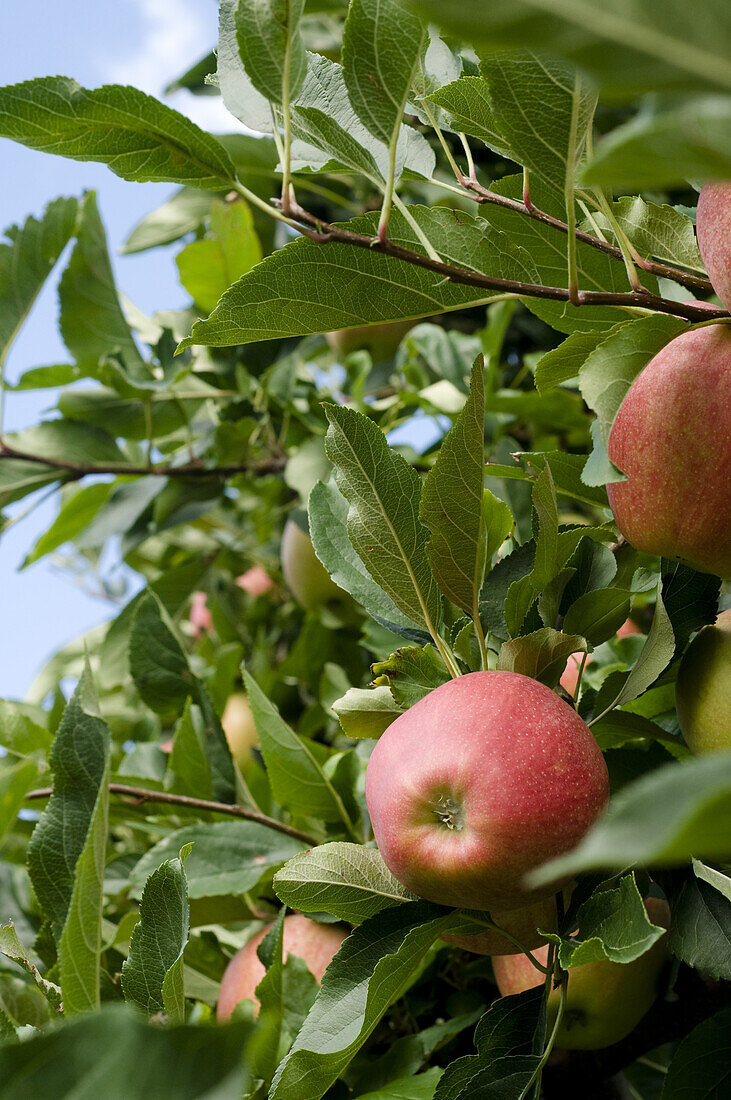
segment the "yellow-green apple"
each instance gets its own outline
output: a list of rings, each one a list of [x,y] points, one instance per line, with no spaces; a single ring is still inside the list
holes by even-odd
[[[411,319],[397,322],[379,323],[336,330],[325,334],[328,344],[335,353],[344,358],[355,351],[364,350],[369,352],[374,362],[378,362],[391,358],[395,353],[401,341],[406,334],[417,322]]]
[[[495,930],[487,929],[474,935],[460,934],[443,935],[443,939],[452,945],[474,953],[485,955],[511,955],[515,953],[516,941],[529,951],[547,943],[546,938],[537,930],[556,931],[557,916],[554,896],[549,896],[523,907],[503,912],[497,911],[490,912],[490,919],[514,938],[508,939]],[[565,898],[567,904],[571,891],[565,891]]]
[[[297,601],[307,610],[314,610],[329,604],[342,604],[350,598],[331,579],[325,568],[317,557],[311,540],[308,534],[304,532],[294,520],[289,519],[285,525],[281,545],[281,562],[285,581]]]
[[[701,190],[697,206],[696,219],[697,238],[702,257],[710,280],[715,292],[727,310],[731,311],[731,181],[706,183]]]
[[[692,640],[681,662],[676,685],[676,706],[681,732],[690,749],[696,754],[731,750],[731,609],[719,614],[715,625],[704,627]]]
[[[632,962],[624,964],[604,960],[583,964],[569,970],[564,1014],[557,1036],[556,1047],[566,1049],[598,1049],[619,1042],[633,1030],[655,1001],[658,993],[658,980],[667,960],[667,938],[664,934],[647,952]],[[509,996],[542,984],[545,978],[524,955],[496,956],[493,960],[493,971],[501,996]],[[666,901],[649,897],[645,903],[648,915],[653,924],[667,929],[669,925],[669,911]],[[559,989],[553,989],[549,995],[547,1007],[547,1025],[550,1032],[556,1017],[559,1000]],[[535,951],[535,958],[545,966],[548,953],[547,945]]]
[[[252,712],[246,694],[242,692],[235,692],[229,696],[226,702],[221,720],[221,724],[232,755],[241,766],[249,760],[251,749],[258,744],[258,736]]]
[[[285,917],[283,924],[283,956],[293,955],[302,959],[317,981],[321,982],[326,969],[348,933],[341,926],[316,923],[300,914],[292,914]],[[258,1007],[255,991],[265,974],[265,969],[257,955],[257,949],[269,930],[270,925],[250,939],[244,947],[235,954],[226,967],[221,984],[217,1008],[218,1020],[229,1020],[238,1002],[249,999]]]
[[[619,410],[609,436],[608,451],[610,459],[629,479],[607,485],[611,509],[620,532],[636,549],[689,564],[697,570],[727,577],[731,572],[731,326],[720,324],[687,331],[670,342],[650,361],[631,386]]]
[[[193,635],[197,638],[204,632],[210,632],[213,628],[213,621],[210,611],[207,606],[207,597],[205,592],[194,592],[192,599],[190,614],[190,622],[193,629]]]
[[[607,804],[608,770],[594,737],[578,714],[548,687],[524,675],[505,671],[486,671],[467,674],[434,689],[392,723],[377,742],[367,766],[365,792],[374,834],[383,859],[396,878],[420,897],[446,905],[495,912],[518,908],[553,892],[559,883],[538,891],[527,889],[523,881],[529,871],[574,847]]]
[[[584,655],[583,651],[578,651],[569,657],[566,668],[560,679],[560,683],[569,694],[574,695],[577,686],[579,671]],[[642,634],[641,630],[630,618],[617,630],[617,637],[624,637],[634,634]],[[584,669],[593,661],[591,655],[587,653]]]
[[[270,591],[274,586],[274,582],[267,572],[262,566],[257,564],[251,567],[236,579],[235,584],[254,598],[265,594]]]

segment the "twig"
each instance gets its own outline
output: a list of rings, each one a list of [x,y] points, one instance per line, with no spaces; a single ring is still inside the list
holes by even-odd
[[[110,783],[109,792],[142,802],[156,802],[227,815],[256,822],[268,828],[302,841],[310,846],[316,846],[320,843],[317,838],[275,819],[258,812],[236,805],[201,799],[167,792],[157,791],[114,783]],[[51,786],[30,791],[25,797],[30,800],[50,797],[54,793]]]

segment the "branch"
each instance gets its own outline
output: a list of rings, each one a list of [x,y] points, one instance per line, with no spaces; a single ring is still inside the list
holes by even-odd
[[[236,805],[201,799],[193,797],[129,786],[122,784],[112,783],[108,785],[110,792],[141,802],[156,802],[227,815],[256,822],[283,834],[302,841],[311,846],[316,846],[320,843],[317,838],[275,819],[258,812]],[[50,797],[53,793],[53,787],[48,787],[30,791],[25,797],[30,800]]]
[[[383,240],[355,232],[345,227],[323,222],[298,205],[292,205],[291,216],[304,225],[309,234],[314,227],[323,245],[334,241],[381,253],[431,271],[454,283],[522,296],[569,302],[569,290],[564,287],[552,287],[497,278],[442,262],[403,247],[387,239]],[[579,291],[577,305],[604,305],[631,308],[641,308],[677,316],[693,322],[711,321],[708,309],[662,298],[645,290],[620,293],[599,291]],[[716,313],[719,319],[729,315],[720,307]],[[522,203],[517,206],[523,211]]]
[[[100,475],[104,474],[140,476],[187,477],[194,478],[227,477],[243,473],[255,475],[280,472],[285,468],[286,456],[275,456],[263,461],[212,467],[205,466],[202,462],[193,462],[182,465],[143,465],[139,466],[116,463],[101,465],[78,463],[36,455],[15,449],[0,441],[0,461],[4,458],[17,459],[60,470],[68,475],[67,480],[77,480],[88,475]]]

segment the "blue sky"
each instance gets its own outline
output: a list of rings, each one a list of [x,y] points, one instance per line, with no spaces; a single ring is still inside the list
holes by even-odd
[[[39,76],[61,74],[72,76],[88,87],[108,83],[130,83],[160,97],[163,86],[211,48],[216,38],[217,5],[210,0],[64,0],[58,5],[45,0],[26,0],[6,6],[2,24],[9,47],[5,52],[0,83],[9,84]],[[22,572],[16,571],[25,554],[57,512],[52,500],[0,537],[0,578],[3,618],[0,648],[0,697],[21,698],[48,656],[64,644],[110,616],[112,605],[91,595],[46,559]],[[124,183],[100,165],[49,157],[0,138],[0,229],[41,212],[48,201],[61,194],[79,194],[86,189],[96,190],[113,254],[141,216],[164,200],[174,189],[166,185]],[[176,281],[172,249],[113,259],[118,286],[148,311],[182,306],[186,298]],[[8,359],[8,377],[12,382],[28,367],[69,360],[56,329],[56,279],[45,288]],[[197,99],[183,92],[165,100],[214,132],[236,127],[216,97]],[[53,391],[7,395],[5,431],[35,423],[55,402]]]

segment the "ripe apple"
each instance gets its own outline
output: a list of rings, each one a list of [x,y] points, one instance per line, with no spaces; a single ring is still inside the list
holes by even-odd
[[[493,921],[516,939],[525,949],[532,950],[547,943],[546,939],[538,932],[539,928],[548,931],[556,931],[556,909],[553,894],[523,907],[503,912],[494,911],[489,915]],[[477,954],[486,955],[513,955],[516,950],[516,944],[495,931],[487,929],[474,935],[460,934],[452,934],[441,937],[449,944]],[[565,893],[567,903],[570,890]]]
[[[193,594],[190,613],[190,622],[193,629],[193,634],[195,638],[200,637],[201,633],[213,631],[213,622],[211,614],[207,606],[207,598],[206,593],[198,591]]]
[[[704,627],[692,640],[681,662],[676,685],[676,706],[681,732],[690,749],[697,754],[731,750],[731,609],[719,614],[715,625]]]
[[[731,326],[720,324],[685,332],[670,342],[651,360],[631,386],[621,406],[609,436],[608,451],[610,458],[629,479],[606,486],[616,524],[627,540],[639,550],[684,562],[701,571],[727,577],[731,574],[731,400]]]
[[[609,789],[607,768],[596,742],[579,715],[546,686],[522,674],[497,670],[466,674],[430,692],[389,726],[375,746],[367,767],[365,787],[367,803],[377,844],[386,864],[399,881],[421,897],[446,905],[495,912],[518,908],[553,892],[558,883],[537,892],[525,889],[523,878],[530,870],[574,847],[605,807]]]
[[[585,964],[569,970],[565,1009],[556,1044],[559,1049],[596,1049],[612,1045],[626,1037],[637,1025],[656,999],[658,991],[658,980],[667,959],[667,937],[663,936],[647,952],[631,963],[623,964],[605,960]],[[507,956],[501,955],[493,958],[493,972],[501,996],[509,996],[544,983],[543,976],[524,954]],[[666,902],[649,897],[645,903],[649,918],[656,925],[669,928],[669,909]],[[555,1020],[559,1000],[559,989],[553,989],[549,995],[547,1007],[547,1024],[549,1033]],[[545,965],[549,951],[546,945],[535,952],[536,959]]]
[[[701,190],[697,206],[696,221],[697,238],[702,257],[710,280],[716,293],[726,309],[731,311],[731,181],[706,183]]]
[[[267,593],[274,587],[274,582],[265,569],[260,565],[254,565],[237,578],[235,582],[238,587],[245,591],[249,595],[254,598],[258,597]]]
[[[221,720],[221,724],[227,740],[233,758],[241,765],[249,761],[251,749],[258,744],[258,736],[252,712],[246,694],[242,692],[237,692],[230,695],[226,702]]]
[[[367,350],[375,363],[391,358],[395,353],[404,336],[417,323],[414,319],[395,322],[379,323],[336,330],[325,334],[328,344],[337,355],[343,358],[356,351]]]
[[[579,670],[585,653],[578,651],[569,657],[566,668],[560,679],[560,684],[570,695],[574,695],[578,681]],[[642,634],[641,630],[630,618],[617,630],[617,637],[624,637],[634,634]],[[587,654],[584,669],[592,662],[592,656]]]
[[[289,519],[285,525],[281,546],[281,562],[285,581],[297,601],[307,610],[315,610],[329,604],[342,604],[350,599],[331,579],[325,568],[317,557],[310,537],[298,525],[294,520]]]
[[[319,984],[327,967],[348,934],[341,926],[319,924],[299,914],[292,914],[284,918],[283,929],[283,958],[291,954],[302,959]],[[218,1020],[224,1021],[230,1018],[237,1004],[242,1000],[251,1000],[258,1007],[255,991],[265,974],[265,969],[257,955],[257,948],[269,930],[269,926],[254,936],[228,963],[221,984],[217,1009]]]

